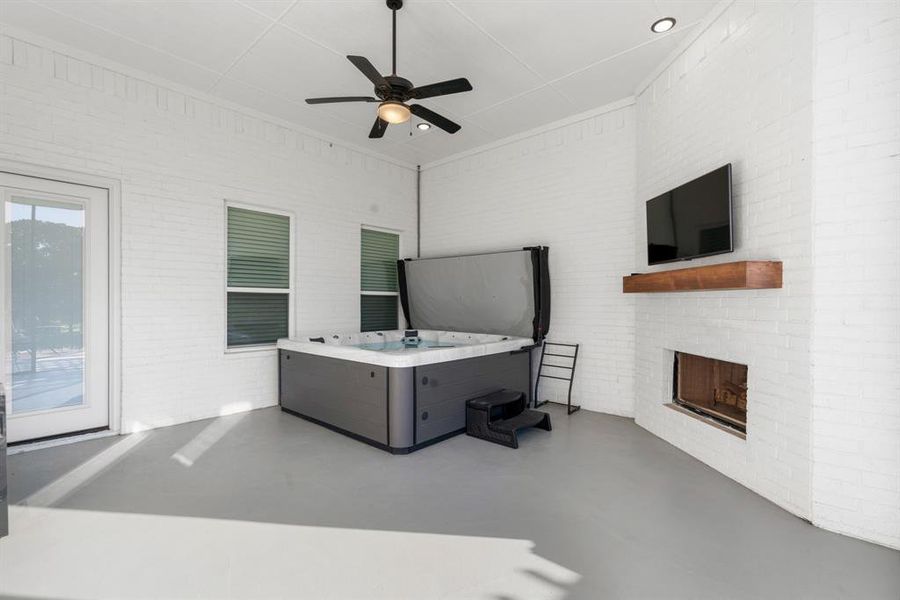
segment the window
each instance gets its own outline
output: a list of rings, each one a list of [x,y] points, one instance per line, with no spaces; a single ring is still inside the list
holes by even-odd
[[[394,330],[398,329],[398,304],[397,261],[399,257],[399,234],[363,228],[361,232],[361,331]]]
[[[291,267],[291,217],[287,215],[248,209],[229,205],[227,210],[227,348],[233,348],[274,344],[279,338],[288,336],[290,331],[292,286]]]

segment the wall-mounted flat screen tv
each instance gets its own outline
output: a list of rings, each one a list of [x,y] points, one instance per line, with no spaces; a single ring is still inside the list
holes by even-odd
[[[734,251],[731,182],[731,163],[717,169],[646,202],[648,261],[650,265],[689,259]]]

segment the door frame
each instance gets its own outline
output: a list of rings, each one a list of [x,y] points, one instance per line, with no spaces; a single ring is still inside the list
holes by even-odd
[[[108,302],[109,312],[108,335],[109,361],[108,370],[109,410],[109,430],[116,434],[124,432],[122,402],[122,315],[121,307],[122,289],[122,187],[121,180],[111,175],[87,173],[0,158],[0,172],[16,175],[104,189],[107,193],[109,210],[108,221]],[[0,347],[5,347],[5,330],[0,326]],[[0,368],[0,382],[7,383],[5,369]],[[5,300],[0,299],[0,307],[5,315]]]

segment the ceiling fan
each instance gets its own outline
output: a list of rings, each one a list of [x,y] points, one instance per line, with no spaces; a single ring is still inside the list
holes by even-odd
[[[470,91],[473,87],[465,77],[417,87],[408,80],[398,76],[396,72],[396,13],[403,5],[403,0],[386,0],[387,7],[392,11],[392,71],[390,75],[381,75],[366,57],[350,55],[346,57],[375,85],[374,94],[378,97],[362,96],[312,98],[305,99],[308,104],[318,104],[352,102],[379,103],[376,120],[369,134],[369,138],[382,138],[389,124],[398,124],[406,122],[413,114],[449,133],[453,134],[460,130],[461,126],[419,104],[407,104],[408,101]]]

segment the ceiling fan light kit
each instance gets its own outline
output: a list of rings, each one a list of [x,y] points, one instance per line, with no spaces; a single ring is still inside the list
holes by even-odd
[[[440,96],[469,91],[473,89],[468,80],[463,77],[418,87],[396,74],[396,13],[403,5],[403,0],[386,0],[387,7],[392,11],[392,71],[390,75],[381,75],[366,57],[351,55],[346,56],[374,85],[374,97],[366,96],[307,98],[306,103],[313,104],[356,102],[379,103],[376,120],[369,134],[369,138],[382,138],[389,124],[399,124],[408,121],[412,114],[452,135],[461,129],[459,125],[419,104],[407,104],[408,101]]]
[[[403,123],[409,120],[411,115],[410,109],[404,103],[393,101],[386,101],[379,105],[377,112],[379,118],[386,121],[391,124],[398,124]]]

